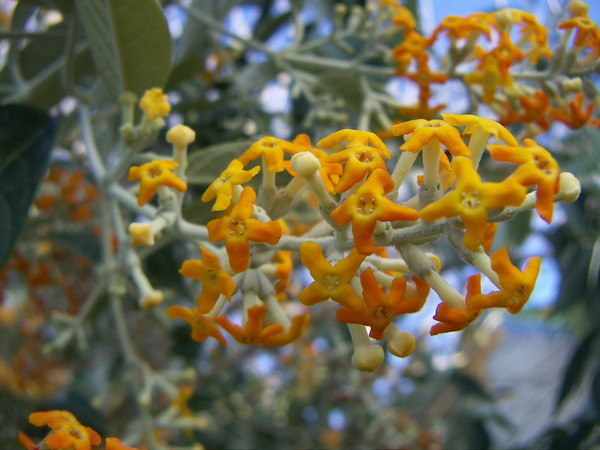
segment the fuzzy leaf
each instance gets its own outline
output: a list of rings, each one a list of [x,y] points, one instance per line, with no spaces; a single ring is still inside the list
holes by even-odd
[[[124,91],[130,91],[140,95],[147,89],[154,87],[164,87],[170,73],[172,53],[172,41],[167,22],[160,4],[155,0],[77,0],[77,7],[82,20],[97,67],[100,74],[114,98],[118,98]]]
[[[16,105],[5,105],[0,107],[0,267],[4,265],[9,256],[26,219],[37,188],[44,174],[56,130],[56,121],[50,117],[44,112],[33,108]]]

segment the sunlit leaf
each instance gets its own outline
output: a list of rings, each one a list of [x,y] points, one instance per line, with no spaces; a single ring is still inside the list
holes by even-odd
[[[112,95],[116,98],[125,91],[130,91],[140,95],[148,88],[164,86],[170,73],[172,53],[172,41],[167,22],[160,4],[155,0],[77,0],[77,5],[94,57],[99,72]]]
[[[40,181],[44,174],[56,130],[56,122],[44,112],[33,108],[16,105],[0,106],[0,262],[0,266],[4,265],[9,256],[27,217],[29,209]]]

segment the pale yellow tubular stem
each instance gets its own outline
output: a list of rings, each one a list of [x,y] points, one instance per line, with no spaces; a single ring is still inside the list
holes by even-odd
[[[468,147],[472,154],[470,158],[473,162],[474,168],[477,169],[488,141],[490,133],[486,131],[478,125],[476,125],[470,138],[469,142]]]

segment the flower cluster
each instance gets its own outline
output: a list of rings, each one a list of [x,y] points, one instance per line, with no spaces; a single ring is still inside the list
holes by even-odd
[[[80,450],[90,450],[99,446],[102,442],[100,435],[90,427],[82,425],[70,411],[57,410],[31,413],[29,417],[30,423],[38,427],[48,426],[51,430],[41,444],[36,444],[26,435],[20,432],[18,439],[20,444],[28,450],[34,450],[42,448],[47,448],[53,450],[69,449]],[[124,445],[118,438],[112,437],[107,437],[105,443],[105,450],[138,450],[135,448]]]
[[[309,312],[292,313],[299,308],[288,294],[295,253],[315,281],[301,287],[297,298],[302,305],[311,308],[329,300],[338,304],[335,319],[347,325],[354,346],[353,365],[360,370],[372,371],[383,361],[383,348],[374,342],[385,340],[391,353],[404,358],[414,350],[415,337],[397,328],[394,319],[421,310],[432,288],[442,300],[433,318],[439,323],[430,330],[432,335],[465,329],[487,308],[504,308],[513,314],[521,310],[531,294],[540,268],[540,258],[530,258],[522,271],[512,263],[505,247],[489,254],[497,224],[524,210],[535,208],[542,219],[551,222],[555,200],[575,201],[578,191],[577,181],[569,174],[563,174],[549,152],[529,138],[522,144],[500,123],[470,115],[443,114],[443,120],[414,120],[393,125],[391,133],[406,136],[393,170],[387,170],[392,153],[376,134],[347,128],[330,134],[313,146],[307,135],[300,135],[292,142],[265,136],[232,161],[201,197],[221,215],[206,224],[200,259],[185,260],[179,273],[201,284],[194,306],[173,305],[166,310],[170,318],[185,320],[192,328],[192,339],[201,343],[211,337],[225,347],[229,344],[223,330],[241,344],[258,344],[269,347],[286,345],[300,338],[309,324]],[[421,247],[444,235],[466,261],[474,265],[499,288],[487,294],[481,291],[481,273],[468,279],[465,298],[440,276],[439,259]],[[486,150],[492,158],[514,170],[502,181],[484,182],[476,169]],[[291,205],[316,202],[319,206],[311,227],[292,232]],[[399,189],[408,177],[419,152],[423,155],[423,173],[419,178],[419,192],[414,198],[398,198]],[[293,176],[286,186],[279,186],[277,174],[286,171]],[[230,313],[242,302],[241,324],[236,324]],[[258,189],[247,184],[260,172],[262,181]],[[179,191],[179,184],[163,184]]]
[[[582,77],[594,72],[600,46],[600,31],[595,23],[587,17],[588,8],[582,1],[574,0],[566,8],[571,17],[558,23],[560,42],[553,52],[549,44],[549,30],[539,23],[535,15],[522,10],[506,9],[490,13],[474,13],[464,17],[451,15],[444,18],[430,36],[424,36],[416,28],[414,17],[408,9],[392,2],[387,5],[392,23],[404,32],[404,40],[392,50],[392,58],[397,64],[396,74],[415,83],[419,90],[418,103],[413,107],[400,109],[400,113],[405,116],[432,118],[446,107],[442,104],[431,106],[432,84],[444,84],[452,80],[462,81],[473,97],[490,106],[497,114],[500,122],[506,125],[516,123],[525,124],[530,137],[547,130],[553,122],[559,121],[576,130],[587,124],[598,128],[599,97],[593,84],[582,81]],[[433,68],[432,52],[442,47],[448,56],[437,68]]]

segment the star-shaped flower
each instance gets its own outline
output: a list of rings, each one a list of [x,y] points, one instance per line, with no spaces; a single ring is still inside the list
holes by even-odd
[[[97,446],[101,444],[101,438],[99,434],[89,427],[83,426],[76,418],[73,414],[68,411],[57,410],[49,411],[37,412],[30,414],[29,419],[30,423],[38,427],[46,425],[52,429],[51,433],[43,440],[49,448],[54,450],[72,448],[76,450],[91,450],[92,446]]]
[[[441,302],[438,306],[433,319],[440,322],[432,327],[429,334],[433,336],[438,334],[459,331],[464,329],[479,317],[482,313],[482,309],[462,309],[452,308],[445,302]],[[468,278],[467,283],[467,292],[466,299],[468,302],[470,298],[481,294],[481,288],[480,283],[481,275],[477,274]]]
[[[535,286],[541,263],[541,257],[533,257],[527,260],[523,272],[512,264],[506,248],[501,248],[495,252],[490,256],[492,268],[498,275],[500,280],[501,291],[496,291],[486,295],[477,295],[467,300],[467,307],[471,310],[496,307],[506,308],[510,313],[515,314],[521,311],[523,307],[528,300]]]
[[[333,266],[324,256],[321,247],[317,244],[311,241],[300,244],[301,261],[307,267],[315,281],[300,292],[299,299],[304,305],[310,306],[330,298],[352,310],[359,310],[363,304],[362,298],[355,293],[349,284],[367,255],[360,255],[354,248],[347,257],[339,261]]]
[[[223,211],[229,207],[233,196],[233,186],[243,184],[251,180],[260,170],[260,166],[256,166],[247,171],[243,169],[244,165],[240,160],[235,159],[230,162],[228,166],[221,174],[206,190],[202,196],[202,201],[206,202],[210,201],[216,197],[216,201],[212,208],[213,211]]]
[[[541,217],[548,223],[552,221],[554,202],[554,195],[560,191],[560,169],[550,152],[538,145],[534,139],[524,139],[525,147],[496,145],[490,145],[489,150],[492,157],[496,160],[520,164],[511,177],[525,186],[537,185],[536,194],[537,194],[536,209]]]
[[[397,124],[392,127],[392,133],[396,136],[412,133],[410,137],[400,148],[401,151],[409,151],[415,153],[419,152],[423,147],[433,139],[437,139],[442,145],[444,145],[453,156],[469,156],[471,152],[463,141],[458,130],[443,120],[434,120],[417,119],[406,122]]]
[[[466,229],[463,242],[467,248],[474,250],[483,243],[489,210],[506,206],[520,206],[526,197],[526,189],[512,177],[498,183],[482,183],[479,175],[474,168],[473,163],[469,158],[457,157],[452,164],[457,180],[455,188],[439,200],[428,205],[420,211],[420,217],[426,221],[432,221],[444,217],[451,217],[460,216]]]
[[[419,311],[423,306],[425,299],[421,301],[415,301],[416,297],[404,298],[407,283],[405,278],[399,277],[394,278],[389,292],[386,295],[380,288],[373,271],[369,266],[360,276],[364,301],[363,307],[358,311],[353,311],[343,306],[339,308],[336,314],[336,319],[341,322],[360,324],[371,327],[369,336],[374,339],[381,340],[385,330],[395,317],[400,314],[413,313]]]
[[[394,183],[389,174],[381,169],[376,169],[362,186],[358,189],[356,193],[349,196],[331,213],[331,217],[340,227],[352,221],[352,227],[355,246],[358,252],[366,255],[371,254],[375,251],[374,242],[372,236],[377,221],[391,221],[406,220],[413,221],[418,219],[418,213],[413,209],[396,204],[384,196],[394,188]]]
[[[218,327],[214,324],[214,320],[210,317],[201,314],[197,308],[187,308],[177,305],[175,305],[168,308],[166,312],[169,317],[173,319],[178,318],[184,319],[191,326],[192,330],[191,336],[194,341],[203,342],[211,336],[225,347],[227,347],[227,342]]]
[[[232,209],[229,215],[210,221],[207,225],[210,241],[217,242],[224,240],[229,257],[231,269],[235,272],[242,272],[248,268],[250,253],[250,241],[257,242],[263,242],[275,245],[281,237],[282,233],[281,227],[277,221],[272,221],[265,223],[252,218],[256,194],[252,188],[248,186],[243,190],[238,203]]]
[[[161,185],[173,188],[181,192],[186,191],[187,185],[185,182],[172,173],[172,169],[178,167],[179,163],[169,160],[157,160],[138,166],[134,166],[129,169],[129,181],[141,180],[138,197],[138,205],[142,206],[152,199],[158,189]]]
[[[281,172],[285,169],[284,162],[284,152],[292,154],[307,150],[300,145],[270,136],[267,136],[260,139],[246,150],[239,158],[243,165],[247,165],[251,161],[263,156],[269,172]]]
[[[158,88],[153,88],[145,91],[145,92],[139,103],[140,108],[144,111],[145,115],[151,120],[161,117],[166,117],[169,113],[171,108],[166,94],[164,94],[162,89]]]
[[[220,295],[225,295],[229,300],[235,289],[235,283],[229,274],[223,271],[217,256],[207,250],[203,247],[200,247],[202,254],[201,260],[185,260],[179,272],[179,273],[186,277],[194,279],[202,283],[202,290],[200,294],[197,298],[199,313],[204,314],[211,311]]]
[[[237,341],[241,343],[250,345],[255,344],[265,343],[267,339],[276,335],[282,332],[284,328],[281,324],[275,323],[263,328],[263,317],[266,311],[266,306],[262,305],[256,305],[247,309],[248,318],[243,328],[234,324],[224,316],[216,316],[215,321],[222,327]]]
[[[454,126],[465,126],[464,134],[472,135],[476,128],[479,128],[492,135],[498,140],[502,140],[508,145],[518,145],[518,142],[512,134],[501,124],[493,120],[469,114],[442,114],[444,121]]]

